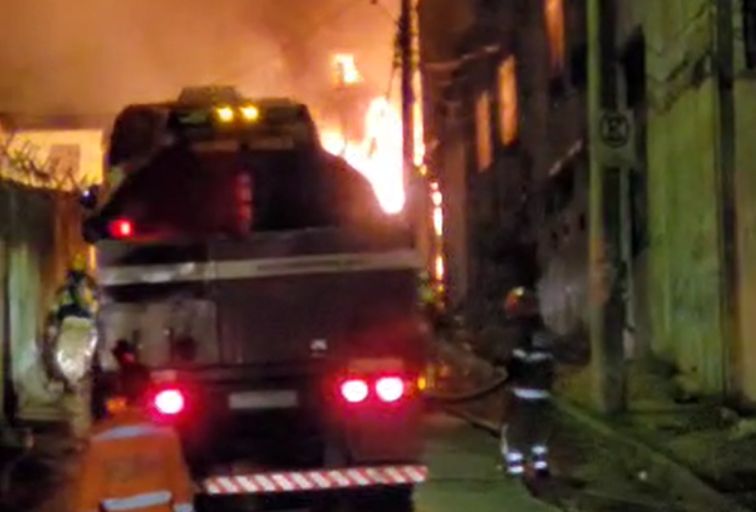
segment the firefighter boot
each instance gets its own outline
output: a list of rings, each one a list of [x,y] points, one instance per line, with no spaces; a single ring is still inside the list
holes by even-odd
[[[530,452],[530,459],[533,471],[536,476],[542,477],[546,477],[550,475],[550,469],[548,447],[544,444],[539,444],[532,445]]]

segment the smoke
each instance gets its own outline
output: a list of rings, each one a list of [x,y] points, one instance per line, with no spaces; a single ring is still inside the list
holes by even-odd
[[[2,0],[0,27],[0,111],[42,114],[112,114],[129,103],[167,100],[175,97],[183,86],[212,83],[234,84],[250,96],[292,96],[315,103],[329,86],[329,56],[335,51],[354,51],[366,79],[377,89],[385,88],[390,75],[394,26],[388,14],[397,12],[396,0],[384,0],[380,7],[367,0],[115,0]]]

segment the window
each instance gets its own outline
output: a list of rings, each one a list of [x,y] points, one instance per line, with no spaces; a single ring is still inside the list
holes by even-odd
[[[756,68],[756,0],[743,0],[743,35],[745,50],[745,58],[747,68],[752,69]]]
[[[491,125],[490,118],[491,114],[490,103],[490,95],[487,90],[478,95],[475,108],[478,166],[478,171],[484,171],[489,168],[492,162]]]
[[[511,146],[515,141],[518,134],[518,104],[516,74],[516,62],[514,56],[510,56],[502,62],[499,68],[499,101],[500,105],[499,118],[501,141],[504,146]]]
[[[552,76],[558,76],[563,72],[565,60],[565,33],[564,10],[564,4],[563,0],[544,0],[544,10],[547,38],[548,36],[550,61]]]

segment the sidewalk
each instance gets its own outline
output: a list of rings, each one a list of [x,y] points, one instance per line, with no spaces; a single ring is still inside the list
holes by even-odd
[[[634,363],[628,367],[626,378],[628,411],[613,422],[613,427],[619,431],[633,436],[666,457],[688,468],[700,478],[717,491],[728,496],[749,509],[756,510],[756,419],[741,417],[734,411],[714,402],[695,399],[684,391],[671,369],[660,363],[647,361]],[[582,393],[578,378],[563,382],[562,394],[574,399]]]
[[[570,393],[579,391],[577,383],[585,381],[579,373],[559,390],[568,397],[557,401],[551,444],[555,477],[549,485],[531,489],[539,497],[566,510],[595,511],[695,511],[718,512],[747,510],[736,503],[743,495],[731,495],[718,485],[714,487],[705,475],[689,470],[685,462],[706,462],[708,470],[713,473],[728,463],[711,464],[713,445],[702,433],[716,437],[707,431],[697,431],[683,435],[662,437],[655,428],[650,428],[646,416],[631,415],[609,422],[589,413],[569,400]],[[495,378],[497,370],[460,344],[440,343],[438,356],[448,368],[449,376],[436,391],[441,395],[455,400],[441,400],[447,409],[495,433],[502,421],[503,392],[499,390],[480,396],[475,396],[475,388],[483,389],[487,379]],[[667,442],[676,449],[673,454],[659,448]],[[673,456],[681,450],[687,454],[688,461]],[[741,461],[741,466],[756,465],[756,460]],[[705,449],[690,449],[705,440]]]

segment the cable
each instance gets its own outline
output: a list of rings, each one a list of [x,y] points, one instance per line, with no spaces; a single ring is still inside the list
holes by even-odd
[[[398,25],[399,19],[394,17],[394,16],[388,7],[380,0],[370,0],[371,4],[376,6],[384,13],[386,17],[394,23]]]

